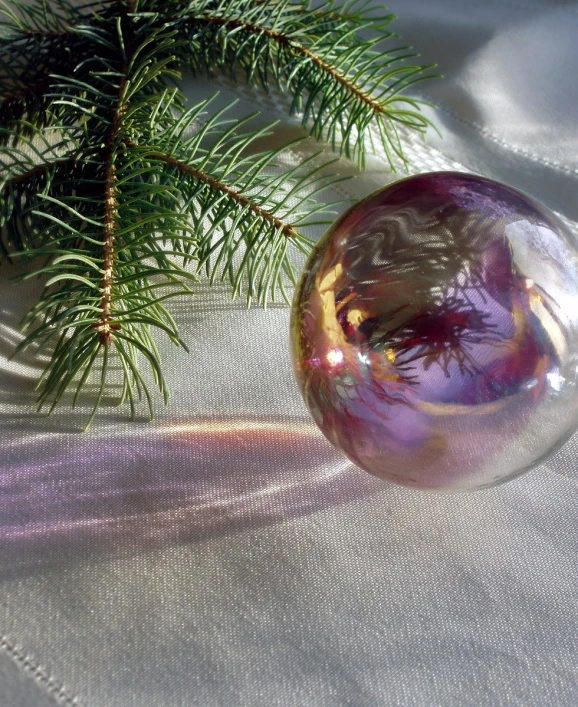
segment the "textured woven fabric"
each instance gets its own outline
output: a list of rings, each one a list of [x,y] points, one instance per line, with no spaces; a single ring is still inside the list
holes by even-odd
[[[168,408],[159,407],[155,423],[127,422],[120,410],[107,406],[87,434],[78,433],[79,415],[62,405],[50,419],[33,414],[34,386],[41,364],[30,355],[6,361],[19,337],[18,321],[38,291],[38,283],[13,284],[5,267],[0,279],[0,707],[59,705],[97,707],[241,705],[249,707],[419,705],[575,705],[578,701],[577,437],[541,468],[501,487],[471,494],[435,495],[388,485],[356,469],[325,441],[308,416],[292,377],[287,344],[288,308],[249,309],[230,300],[227,288],[199,283],[196,297],[172,305],[191,353],[162,348],[172,395]],[[531,193],[572,221],[577,219],[578,113],[575,73],[578,8],[574,3],[496,0],[472,7],[457,0],[398,0],[391,7],[401,16],[397,28],[430,59],[437,59],[447,79],[423,89],[441,104],[434,114],[444,139],[403,136],[412,172],[463,168],[506,181]],[[260,106],[266,119],[282,118],[279,139],[299,133],[298,121],[285,118],[284,97],[222,85],[220,101],[241,98],[234,111],[240,115]],[[367,171],[332,195],[359,198],[394,178],[381,157],[370,158]],[[215,87],[191,81],[190,94],[210,94]],[[344,161],[338,170],[354,172]]]

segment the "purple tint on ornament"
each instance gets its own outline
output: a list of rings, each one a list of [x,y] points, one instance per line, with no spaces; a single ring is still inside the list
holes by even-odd
[[[359,466],[376,475],[413,487],[455,489],[483,487],[506,480],[537,464],[567,438],[578,422],[578,253],[570,233],[548,209],[510,187],[473,175],[444,172],[410,177],[378,191],[347,211],[317,244],[309,260],[294,299],[291,317],[291,347],[295,373],[306,404],[325,436]]]

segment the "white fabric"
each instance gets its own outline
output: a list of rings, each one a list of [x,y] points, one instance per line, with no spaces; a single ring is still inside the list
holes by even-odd
[[[117,409],[107,407],[86,435],[77,434],[78,416],[63,406],[49,420],[31,413],[39,363],[29,356],[0,364],[0,706],[21,707],[51,704],[103,707],[222,705],[300,707],[400,705],[574,705],[578,703],[578,546],[577,437],[540,469],[499,488],[471,494],[434,495],[387,485],[354,468],[326,443],[309,418],[292,379],[287,344],[288,310],[283,306],[249,310],[229,301],[227,289],[199,284],[197,297],[173,306],[191,355],[166,347],[163,351],[173,398],[154,423],[128,423]],[[577,220],[578,94],[576,76],[578,5],[566,2],[525,1],[396,0],[391,7],[401,16],[396,28],[430,60],[437,59],[447,78],[423,86],[423,95],[440,101],[433,114],[444,135],[425,144],[407,135],[412,172],[464,167],[521,187],[571,219]],[[0,273],[0,355],[8,356],[18,338],[18,320],[38,289],[37,283],[14,286],[5,267]],[[224,87],[221,100],[240,94],[239,115],[260,104],[269,119],[283,116],[282,99]],[[393,178],[382,160],[373,158],[366,173],[343,189],[357,198]],[[286,118],[280,128],[283,138],[298,125]],[[213,90],[201,83],[189,86],[197,94]]]

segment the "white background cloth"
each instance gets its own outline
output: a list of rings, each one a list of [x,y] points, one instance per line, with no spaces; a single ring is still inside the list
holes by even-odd
[[[163,350],[172,399],[153,424],[127,422],[118,410],[107,407],[87,434],[76,433],[79,418],[64,406],[49,420],[31,413],[39,364],[31,356],[0,364],[0,707],[44,707],[51,704],[120,707],[235,705],[265,707],[416,705],[457,706],[578,704],[578,437],[542,467],[502,487],[470,494],[434,495],[387,485],[354,468],[326,443],[309,418],[292,378],[287,343],[288,309],[283,306],[248,311],[229,300],[226,287],[199,285],[197,298],[173,306],[192,354]],[[522,188],[572,220],[578,219],[577,57],[578,4],[540,0],[393,0],[398,31],[445,73],[445,80],[423,85],[423,94],[440,105],[432,112],[444,138],[431,135],[428,146],[408,137],[411,172],[464,167]],[[14,286],[5,267],[0,272],[0,356],[8,356],[19,337],[17,322],[37,290],[37,283]],[[382,160],[374,158],[366,173],[345,188],[356,198],[393,179]],[[260,102],[269,117],[278,117],[278,102],[239,88],[239,114]]]

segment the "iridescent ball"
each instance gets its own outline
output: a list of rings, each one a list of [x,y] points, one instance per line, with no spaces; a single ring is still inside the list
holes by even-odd
[[[549,210],[513,188],[472,175],[443,171],[407,178],[376,192],[347,211],[315,246],[295,296],[291,317],[291,346],[295,373],[306,404],[324,435],[356,464],[375,475],[406,485],[425,488],[460,489],[488,486],[513,477],[539,463],[569,436],[578,422],[578,252],[571,234]]]

